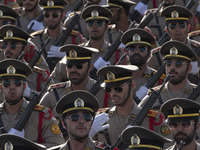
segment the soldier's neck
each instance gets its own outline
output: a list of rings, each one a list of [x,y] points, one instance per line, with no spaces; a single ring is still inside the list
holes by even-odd
[[[26,13],[29,17],[30,18],[34,17],[36,12],[37,12],[37,7],[32,11],[26,11]]]
[[[89,46],[95,48],[99,50],[102,46],[104,42],[104,37],[102,37],[102,38],[98,40],[94,40],[90,39],[89,44]]]
[[[80,142],[76,140],[75,140],[72,138],[70,138],[70,150],[84,150],[86,145],[88,141],[88,138],[84,139],[82,140],[84,141]]]
[[[11,105],[6,102],[5,103],[5,109],[6,113],[10,114],[14,114],[18,113],[18,112],[22,105],[23,101],[22,99],[20,102],[14,105]]]
[[[142,67],[141,66],[139,70],[132,73],[133,74],[133,78],[134,80],[141,79],[143,77],[147,67],[145,63]]]
[[[175,85],[170,82],[167,83],[169,83],[168,86],[171,92],[172,91],[174,93],[178,93],[182,91],[185,86],[187,82],[187,78],[185,79],[180,83]]]
[[[87,83],[89,79],[89,77],[87,77],[79,84],[71,84],[71,87],[73,91],[76,90],[84,90]]]
[[[187,145],[184,145],[181,150],[197,150],[197,145],[195,141],[195,138],[192,142]],[[177,145],[177,149],[178,147],[180,145]]]
[[[48,35],[53,39],[57,38],[57,37],[59,34],[61,29],[61,25],[59,25],[54,29],[48,29]]]

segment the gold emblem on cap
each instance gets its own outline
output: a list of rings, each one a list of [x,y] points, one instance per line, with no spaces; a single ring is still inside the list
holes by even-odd
[[[174,115],[182,115],[183,114],[183,110],[181,106],[177,105],[173,107],[173,111]]]
[[[0,16],[3,16],[3,13],[0,9]]]
[[[15,74],[16,73],[16,69],[11,65],[7,68],[7,74]]]
[[[137,34],[136,33],[133,37],[133,41],[137,41],[135,42],[141,41],[141,37]]]
[[[77,107],[84,107],[84,102],[81,98],[77,98],[74,103],[74,106]]]
[[[177,11],[173,11],[171,14],[171,17],[174,18],[178,18],[179,17],[179,13]]]
[[[13,150],[13,146],[11,142],[9,141],[7,142],[6,142],[4,146],[4,150]]]
[[[140,139],[135,133],[131,138],[131,145],[139,145],[140,143]]]
[[[10,30],[9,29],[6,33],[6,37],[13,37],[13,32]]]
[[[99,15],[99,14],[95,9],[93,12],[92,10],[91,16],[94,17],[98,17]]]
[[[114,80],[115,78],[115,77],[114,73],[110,72],[108,72],[106,76],[107,78],[107,80]]]
[[[47,2],[47,6],[54,6],[54,2],[51,0],[50,0]]]
[[[71,50],[69,53],[69,57],[75,58],[76,56],[77,58],[77,52],[75,50]]]
[[[174,47],[170,49],[170,55],[178,55],[178,49],[175,47]]]

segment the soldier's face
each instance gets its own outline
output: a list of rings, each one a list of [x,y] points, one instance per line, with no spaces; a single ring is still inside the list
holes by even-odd
[[[35,10],[38,5],[38,0],[23,0],[23,5],[26,11],[30,12],[34,10]]]
[[[1,89],[5,98],[5,102],[11,105],[13,105],[17,103],[22,99],[23,95],[24,87],[24,83],[23,81],[18,79],[19,80],[15,79],[10,79],[6,80],[3,80],[0,87],[1,87]]]
[[[67,127],[68,132],[70,137],[72,136],[78,138],[86,137],[89,133],[92,123],[92,120],[90,121],[87,120],[87,122],[84,118],[84,115],[90,115],[90,113],[89,112],[79,111],[77,112],[70,113],[66,115],[65,120]],[[74,115],[79,116],[78,120],[73,120],[74,116]]]
[[[113,15],[111,19],[110,20],[111,24],[115,24],[117,22],[119,15],[119,8],[115,7],[110,7],[109,9],[112,13]]]
[[[62,17],[62,13],[61,10],[47,10],[49,11],[45,11],[44,14],[44,19],[45,23],[48,27],[48,28],[53,30],[54,29],[60,25]]]
[[[86,79],[87,81],[87,79],[89,75],[89,71],[90,67],[89,68],[88,62],[83,63],[79,64],[77,63],[71,64],[67,63],[67,73],[68,77],[72,84],[77,85],[83,83]]]
[[[14,41],[10,42],[12,41],[4,41],[2,44],[2,50],[3,48],[5,58],[10,58],[17,59],[20,54],[21,54],[23,45],[22,42],[18,42]]]
[[[187,79],[188,73],[189,72],[191,68],[191,64],[187,64],[189,63],[186,61],[172,59],[167,61],[171,61],[169,63],[166,61],[165,63],[169,65],[166,65],[166,74],[170,74],[171,76],[169,80],[169,82],[170,82],[175,85],[179,84],[185,80]],[[177,64],[182,64],[180,65]]]
[[[90,38],[93,40],[97,41],[103,38],[104,38],[104,34],[107,27],[107,23],[106,25],[105,21],[99,20],[90,20],[92,21],[88,21],[87,24],[87,29],[89,33]]]

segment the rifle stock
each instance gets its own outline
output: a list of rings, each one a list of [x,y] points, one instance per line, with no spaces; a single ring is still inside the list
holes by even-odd
[[[51,80],[51,78],[47,78],[49,79],[47,80],[44,87],[40,93],[38,94],[35,93],[33,97],[25,110],[20,119],[15,127],[16,130],[21,131],[22,131],[22,130],[24,127],[30,116],[34,109],[37,103],[38,105],[39,101],[41,98],[46,88],[50,82]]]

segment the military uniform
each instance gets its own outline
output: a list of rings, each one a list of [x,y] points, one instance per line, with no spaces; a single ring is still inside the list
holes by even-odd
[[[177,150],[177,147],[176,149],[175,145],[172,146],[166,149],[167,150]],[[198,143],[196,143],[196,150],[200,150],[200,144]]]
[[[17,4],[16,0],[5,0],[3,1],[4,0],[0,1],[0,5],[1,4],[7,5],[14,9],[18,9],[19,7],[18,2]]]
[[[200,30],[198,30],[196,31],[190,32],[188,35],[189,38],[196,41],[200,42]]]

